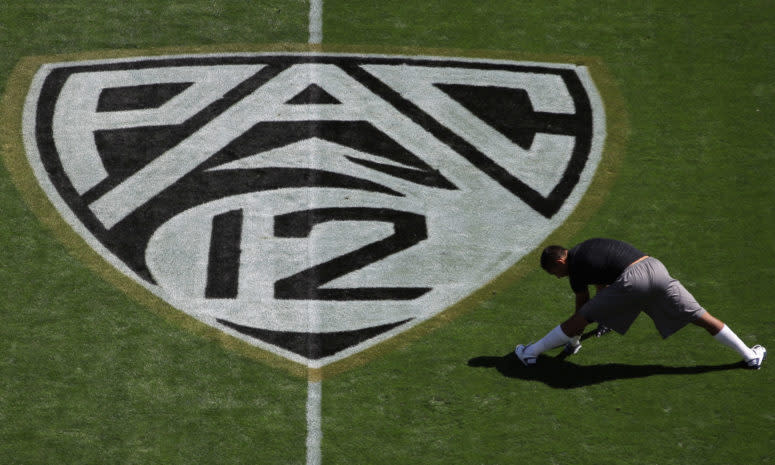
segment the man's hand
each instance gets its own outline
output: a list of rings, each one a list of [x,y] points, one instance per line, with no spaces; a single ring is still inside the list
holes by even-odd
[[[600,337],[610,332],[612,330],[611,329],[601,324],[599,324],[597,328],[594,330],[593,335],[596,337]]]
[[[564,334],[570,337],[579,336],[582,334],[584,329],[589,323],[579,312],[577,312],[560,325],[562,330]]]
[[[574,337],[564,345],[563,353],[569,355],[573,355],[577,353],[581,350],[582,345],[580,341],[580,337]]]

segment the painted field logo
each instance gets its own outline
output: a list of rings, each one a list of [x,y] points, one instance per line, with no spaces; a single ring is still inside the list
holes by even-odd
[[[600,159],[606,131],[602,103],[586,69],[582,66],[473,59],[297,53],[261,53],[143,58],[50,64],[41,67],[33,80],[24,111],[23,129],[27,156],[38,181],[60,213],[87,242],[113,266],[179,310],[234,337],[308,367],[319,368],[376,345],[436,315],[475,292],[516,263],[564,221],[585,193]]]

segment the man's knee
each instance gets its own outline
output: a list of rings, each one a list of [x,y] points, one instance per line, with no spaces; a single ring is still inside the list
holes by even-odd
[[[692,323],[705,329],[712,335],[715,335],[723,329],[724,323],[720,320],[716,318],[706,311],[703,311],[696,319],[692,321]]]

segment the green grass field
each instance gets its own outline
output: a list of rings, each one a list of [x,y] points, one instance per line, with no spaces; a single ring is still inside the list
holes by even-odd
[[[770,1],[627,1],[583,2],[475,1],[375,2],[327,0],[323,11],[323,46],[384,49],[504,52],[527,56],[600,57],[621,95],[627,116],[628,136],[615,165],[609,192],[585,224],[571,224],[559,233],[571,244],[595,235],[621,238],[660,258],[712,313],[729,324],[746,343],[775,347],[775,148],[775,40],[775,5]],[[367,363],[322,381],[322,458],[324,464],[769,464],[775,462],[775,408],[772,365],[757,372],[739,369],[736,355],[692,326],[663,342],[643,315],[626,335],[587,340],[581,353],[565,360],[551,359],[532,372],[505,365],[502,358],[518,343],[539,338],[570,313],[573,303],[568,286],[536,268],[525,277],[454,320]],[[33,213],[4,164],[0,168],[0,464],[305,464],[307,380],[242,355],[148,310],[77,259]],[[257,44],[307,43],[309,3],[300,1],[3,1],[0,5],[0,93],[9,88],[9,76],[22,57],[104,51],[206,46],[208,51],[259,48]]]

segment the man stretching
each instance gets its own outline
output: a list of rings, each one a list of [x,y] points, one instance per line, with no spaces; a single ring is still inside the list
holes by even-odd
[[[595,321],[621,334],[625,334],[642,310],[653,320],[662,338],[666,338],[690,323],[706,329],[716,340],[738,352],[750,368],[759,369],[766,357],[767,350],[759,344],[749,348],[728,326],[703,309],[681,283],[671,277],[663,264],[655,258],[646,255],[628,243],[616,240],[596,238],[585,241],[569,250],[559,246],[549,246],[542,252],[541,265],[543,269],[559,278],[569,277],[570,285],[576,296],[576,312],[567,320],[553,329],[542,339],[526,346],[521,344],[516,347],[515,353],[524,365],[534,365],[539,354],[547,350],[567,344],[580,335],[589,323]],[[599,291],[590,299],[588,285],[596,285]]]

